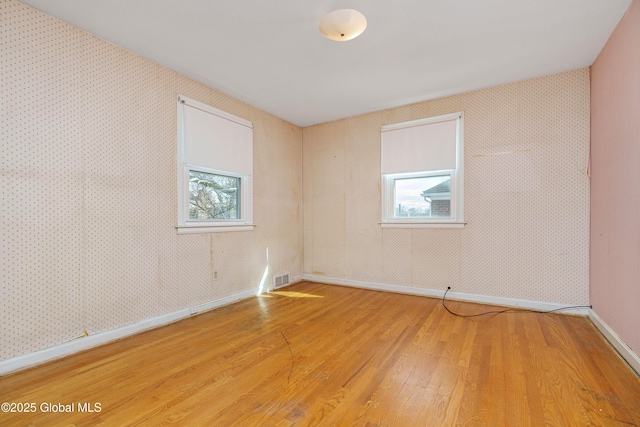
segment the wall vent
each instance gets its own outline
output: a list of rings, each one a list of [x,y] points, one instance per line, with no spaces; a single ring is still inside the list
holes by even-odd
[[[278,288],[283,286],[289,284],[289,273],[285,273],[280,275],[274,276],[273,281],[275,288]]]

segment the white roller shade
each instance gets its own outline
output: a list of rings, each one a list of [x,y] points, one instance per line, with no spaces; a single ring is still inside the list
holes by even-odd
[[[461,115],[455,114],[442,121],[432,122],[423,120],[405,123],[400,126],[392,125],[382,127],[382,174],[408,173],[456,169],[457,121]]]
[[[252,175],[252,130],[251,123],[244,120],[220,111],[221,114],[212,113],[187,103],[183,103],[184,125],[184,133],[183,160],[185,164],[196,165],[223,171]],[[216,110],[207,106],[209,111]]]

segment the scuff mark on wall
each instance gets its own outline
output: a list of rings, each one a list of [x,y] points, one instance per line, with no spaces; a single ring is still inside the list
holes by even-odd
[[[587,165],[583,168],[578,161],[573,161],[574,165],[576,169],[581,174],[587,177],[588,178],[590,178],[590,165],[589,161],[587,161]]]

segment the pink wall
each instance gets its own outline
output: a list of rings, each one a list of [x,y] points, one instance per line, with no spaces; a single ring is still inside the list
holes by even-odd
[[[592,66],[591,83],[591,152],[592,160],[591,203],[590,297],[594,310],[636,353],[640,355],[640,0],[634,1]]]

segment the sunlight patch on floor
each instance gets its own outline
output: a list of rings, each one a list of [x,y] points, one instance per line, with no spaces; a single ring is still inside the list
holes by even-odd
[[[298,292],[288,291],[271,291],[270,294],[274,294],[287,297],[296,298],[323,298],[323,296],[316,295]]]

